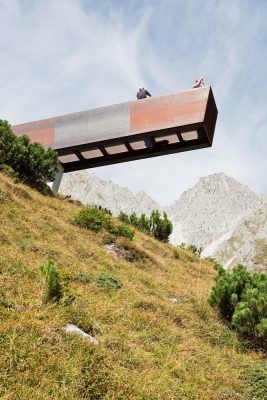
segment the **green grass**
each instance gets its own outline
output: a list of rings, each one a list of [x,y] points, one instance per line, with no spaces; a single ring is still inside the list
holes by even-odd
[[[1,281],[0,300],[0,398],[6,400],[12,399],[77,400],[94,399],[113,400],[188,400],[259,399],[265,384],[262,375],[267,361],[263,354],[250,351],[241,345],[234,332],[230,331],[207,302],[215,274],[212,263],[205,261],[185,250],[179,248],[179,258],[175,258],[172,245],[162,243],[138,231],[131,241],[124,238],[108,237],[105,230],[97,232],[80,228],[69,223],[70,218],[81,210],[81,206],[53,197],[46,197],[23,185],[14,183],[8,178],[0,174],[0,277]],[[64,288],[63,296],[56,302],[43,303],[43,295],[47,289],[47,284],[40,269],[49,260],[53,260]],[[96,347],[75,335],[68,335],[63,328],[66,324],[74,324],[100,341]],[[124,250],[121,257],[109,253],[105,247],[107,242],[115,243],[118,248]],[[109,288],[113,280],[124,285],[118,288]],[[170,302],[171,297],[178,298],[177,304]]]

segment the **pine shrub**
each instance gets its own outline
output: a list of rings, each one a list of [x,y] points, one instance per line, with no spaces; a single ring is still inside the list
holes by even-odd
[[[110,212],[107,209],[94,205],[83,207],[83,208],[80,212],[76,214],[71,218],[70,222],[80,227],[92,230],[98,232],[103,229],[107,230],[109,234],[116,236],[122,236],[131,240],[133,239],[135,233],[133,229],[124,224],[118,225],[113,224]]]
[[[7,121],[0,120],[0,164],[2,165],[1,169],[6,172],[8,167],[9,174],[13,170],[16,177],[25,182],[32,184],[39,184],[54,180],[58,169],[58,157],[56,152],[52,148],[45,149],[41,143],[32,143],[28,136],[24,135],[17,137],[13,132],[10,125]]]
[[[251,343],[251,345],[258,346],[267,349],[267,275],[247,271],[243,265],[237,265],[231,273],[226,271],[221,267],[218,268],[218,274],[215,280],[215,284],[212,290],[209,303],[213,306],[217,306],[223,318],[229,321],[231,325],[240,335]]]
[[[171,221],[168,218],[166,213],[163,214],[163,218],[158,210],[156,210],[151,213],[150,217],[146,217],[143,213],[139,218],[134,211],[129,217],[126,213],[121,212],[119,217],[124,223],[132,225],[144,232],[152,235],[159,240],[165,242],[169,242],[169,237],[172,232],[173,228]]]
[[[107,212],[95,205],[91,205],[83,207],[81,211],[74,215],[71,220],[71,223],[80,227],[92,230],[95,232],[98,232],[104,228],[109,229],[111,228],[111,216]]]

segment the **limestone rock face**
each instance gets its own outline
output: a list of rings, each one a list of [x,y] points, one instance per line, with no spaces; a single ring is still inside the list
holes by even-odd
[[[243,217],[236,226],[230,238],[219,245],[215,250],[213,254],[222,264],[226,264],[230,267],[238,263],[245,264],[250,270],[267,272],[267,203],[253,211],[247,216]],[[234,254],[236,258],[229,263]]]
[[[264,203],[264,199],[260,196],[251,191],[248,187],[222,173],[209,176],[200,179],[198,183],[192,188],[186,191],[181,195],[180,199],[175,202],[166,210],[175,227],[179,226],[179,230],[178,235],[175,228],[171,239],[173,243],[178,243],[182,241],[188,244],[191,243],[200,246],[205,247],[228,232],[234,229],[240,219],[259,207]]]
[[[135,211],[137,215],[144,213],[147,215],[156,209],[161,210],[161,206],[156,202],[143,191],[135,194],[126,187],[121,187],[111,182],[104,181],[92,175],[85,171],[76,171],[70,173],[64,174],[62,180],[60,187],[60,192],[70,196],[74,199],[78,199],[84,204],[96,204],[109,209],[115,217],[122,211],[129,214]]]

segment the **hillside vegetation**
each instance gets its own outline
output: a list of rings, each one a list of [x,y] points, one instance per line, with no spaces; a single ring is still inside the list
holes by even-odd
[[[15,184],[8,178],[0,173],[0,310],[1,316],[0,357],[0,397],[5,400],[52,399],[157,400],[203,400],[266,399],[266,359],[263,354],[249,351],[238,340],[234,332],[221,322],[216,311],[207,304],[215,274],[213,265],[184,249],[176,249],[136,230],[133,240],[114,236],[104,230],[97,233],[77,227],[68,221],[82,207],[56,197],[45,196],[21,184]],[[57,302],[44,301],[47,291],[47,283],[43,271],[50,259],[58,271],[62,292]],[[100,342],[96,345],[77,336],[66,333],[63,328],[67,324],[74,324]]]

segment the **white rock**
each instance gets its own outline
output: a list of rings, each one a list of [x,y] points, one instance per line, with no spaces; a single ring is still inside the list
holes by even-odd
[[[74,334],[78,335],[82,337],[86,340],[96,345],[99,343],[97,339],[96,339],[90,335],[86,333],[82,330],[76,326],[72,324],[67,324],[64,328],[65,332],[70,334]]]
[[[231,268],[229,267],[232,267],[236,261],[237,260],[237,256],[233,256],[232,258],[225,263],[223,267],[227,270]]]
[[[224,234],[216,240],[211,243],[203,250],[201,254],[201,258],[212,256],[221,244],[227,240],[230,239],[233,233],[233,231],[230,231]]]

